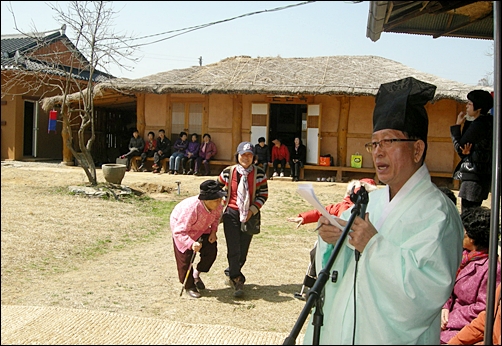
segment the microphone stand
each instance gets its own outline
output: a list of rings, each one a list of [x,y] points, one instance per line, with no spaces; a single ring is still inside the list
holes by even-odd
[[[315,303],[315,310],[312,324],[314,325],[313,338],[313,345],[319,345],[321,328],[323,324],[323,318],[321,292],[324,288],[327,281],[330,275],[329,273],[332,267],[348,233],[357,215],[360,215],[362,209],[364,213],[368,202],[368,194],[362,185],[357,194],[351,193],[351,199],[354,203],[350,217],[340,237],[335,245],[332,253],[325,267],[320,271],[315,283],[308,293],[308,298],[305,305],[288,337],[284,341],[283,345],[295,345],[296,339],[312,308]],[[331,278],[332,282],[336,282],[339,273],[335,270]],[[352,197],[352,196],[354,196],[355,202]]]

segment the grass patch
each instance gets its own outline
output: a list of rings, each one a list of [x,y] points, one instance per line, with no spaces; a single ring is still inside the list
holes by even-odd
[[[134,197],[129,200],[138,208],[140,213],[151,220],[148,224],[144,232],[133,236],[128,233],[123,234],[119,239],[113,241],[109,238],[103,239],[97,239],[94,243],[83,250],[84,257],[89,260],[94,259],[111,251],[119,251],[124,249],[129,246],[134,246],[135,243],[146,242],[156,238],[160,233],[164,233],[169,226],[170,215],[172,210],[177,203],[172,201],[167,202],[155,200],[150,198],[142,198]],[[120,227],[116,232],[121,232]]]
[[[44,241],[53,244],[56,248],[46,251],[43,257],[36,256],[20,266],[43,275],[59,274],[76,270],[80,267],[83,261],[93,261],[112,251],[121,251],[141,243],[152,241],[164,235],[169,226],[169,220],[171,212],[177,202],[173,201],[159,201],[146,196],[131,195],[127,200],[103,199],[92,198],[87,202],[78,197],[79,202],[74,202],[73,194],[66,188],[62,187],[48,188],[49,195],[61,195],[61,198],[56,197],[63,205],[76,204],[70,208],[70,216],[66,215],[67,211],[60,210],[60,216],[51,217],[51,222],[65,228],[64,224],[59,221],[64,218],[75,218],[80,217],[86,219],[84,223],[77,222],[79,230],[74,230],[70,233],[65,229],[54,229]],[[114,222],[112,227],[104,226],[105,231],[99,231],[98,225],[103,219],[106,225],[110,222],[110,213],[124,212],[120,204],[132,206],[132,215],[124,217],[117,217],[121,221]],[[77,242],[72,241],[70,237],[79,237]],[[36,218],[38,216],[34,214],[30,217]]]

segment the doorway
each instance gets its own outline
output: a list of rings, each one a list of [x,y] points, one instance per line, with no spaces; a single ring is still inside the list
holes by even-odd
[[[24,122],[23,145],[23,156],[36,157],[36,145],[37,117],[35,103],[31,101],[24,101]]]
[[[303,104],[270,104],[269,131],[269,136],[270,142],[276,138],[280,138],[283,144],[288,147],[292,147],[294,143],[294,138],[299,135],[304,145],[306,145],[307,127],[307,105]]]

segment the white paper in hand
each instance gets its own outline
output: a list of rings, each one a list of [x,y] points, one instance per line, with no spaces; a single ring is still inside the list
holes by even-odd
[[[334,216],[330,214],[320,202],[314,192],[312,184],[299,184],[298,187],[297,192],[324,216],[329,220],[331,224],[337,227],[341,230],[345,228],[339,224],[336,220]]]

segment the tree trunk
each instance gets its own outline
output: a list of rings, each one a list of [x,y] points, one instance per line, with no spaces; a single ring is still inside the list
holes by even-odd
[[[69,130],[70,128],[68,124],[68,117],[67,115],[63,115],[62,137],[63,143],[63,161],[62,163],[66,165],[73,165],[73,157],[72,152],[68,146],[68,141],[71,136],[70,137]]]
[[[97,184],[97,180],[96,169],[93,158],[92,157],[89,152],[85,149],[83,150],[85,151],[73,153],[75,154],[74,155],[77,160],[79,164],[83,169],[86,174],[87,177],[92,186],[96,186]]]
[[[85,126],[86,123],[82,121],[80,129],[78,132],[78,140],[80,152],[76,151],[73,146],[73,139],[71,125],[70,127],[71,121],[67,118],[63,121],[64,129],[65,127],[68,134],[66,141],[66,146],[71,152],[73,156],[77,160],[78,164],[82,167],[88,179],[89,183],[93,186],[97,186],[97,178],[96,169],[93,158],[90,151],[85,144],[84,140]],[[70,113],[62,113],[68,117]]]

